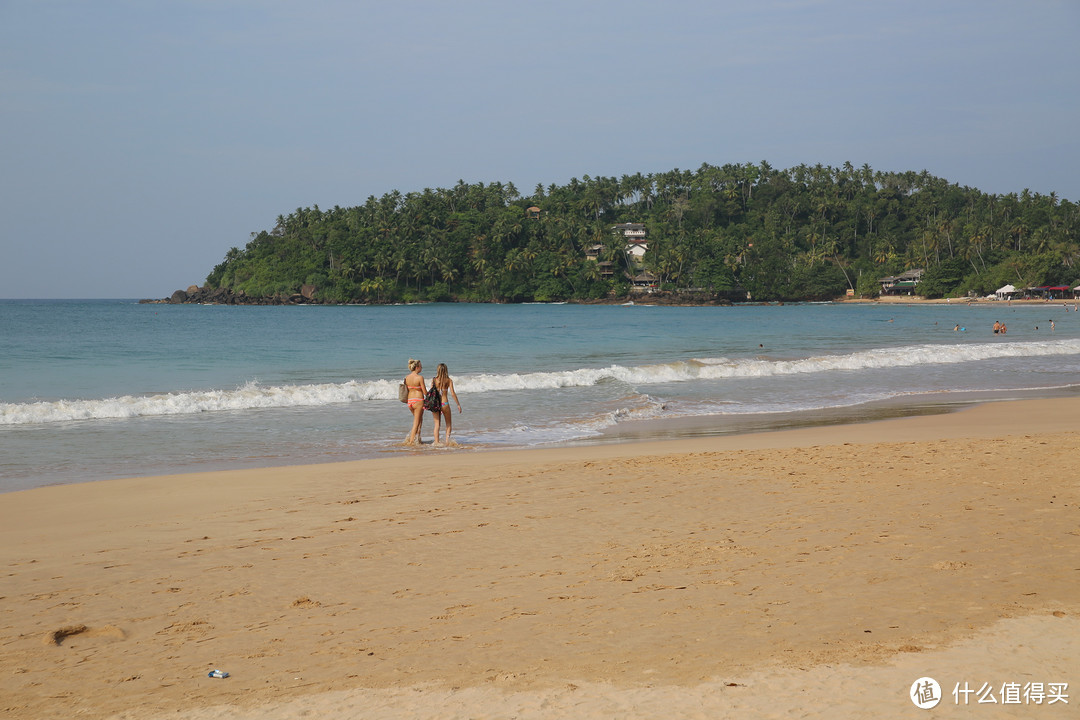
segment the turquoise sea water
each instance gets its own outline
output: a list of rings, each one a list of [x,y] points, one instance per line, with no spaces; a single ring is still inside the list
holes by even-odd
[[[0,301],[0,491],[113,477],[354,459],[394,453],[447,452],[667,436],[664,420],[695,417],[695,434],[792,425],[888,406],[892,412],[1002,398],[1077,392],[1080,387],[1080,313],[1060,303],[1030,306],[999,303],[935,305],[831,304],[697,308],[622,306],[441,304],[380,307],[258,307],[141,305],[133,301]],[[423,360],[429,381],[438,362],[448,363],[465,411],[454,418],[459,449],[402,448],[411,417],[395,395],[410,356]],[[990,332],[994,319],[1008,323],[1007,336]],[[430,441],[432,424],[428,415],[423,437]]]

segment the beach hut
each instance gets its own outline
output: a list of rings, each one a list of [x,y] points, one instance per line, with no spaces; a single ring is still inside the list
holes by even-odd
[[[1047,290],[1049,299],[1063,299],[1066,297],[1066,293],[1070,292],[1070,288],[1067,286],[1062,286],[1049,286],[1045,289]]]
[[[909,270],[896,276],[888,276],[879,279],[882,295],[898,295],[902,294],[913,295],[916,288],[925,270],[919,267],[918,269]]]
[[[658,287],[658,277],[649,271],[644,271],[631,277],[627,272],[626,276],[631,282],[630,292],[642,292],[653,293]]]
[[[995,291],[995,296],[999,299],[1005,299],[1010,297],[1018,292],[1014,286],[1010,284],[1008,284]]]
[[[1047,300],[1063,299],[1070,290],[1069,286],[1051,286],[1047,285],[1045,286],[1031,287],[1026,289],[1029,296],[1036,298],[1043,298]]]

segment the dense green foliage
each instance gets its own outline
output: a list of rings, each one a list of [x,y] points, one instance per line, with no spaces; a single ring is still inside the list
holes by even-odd
[[[245,249],[233,248],[207,278],[207,285],[262,296],[296,293],[304,284],[314,286],[319,300],[382,302],[422,300],[504,301],[509,302],[600,298],[628,292],[627,271],[638,272],[611,231],[614,223],[645,223],[649,237],[644,267],[657,276],[663,289],[696,289],[764,300],[832,299],[853,288],[860,297],[877,295],[880,277],[916,267],[927,270],[918,293],[932,297],[986,294],[1009,282],[1015,285],[1074,284],[1080,277],[1080,205],[1027,191],[998,196],[949,183],[926,172],[880,173],[869,168],[808,166],[776,171],[765,162],[643,175],[573,179],[565,186],[538,187],[525,198],[510,184],[457,184],[453,188],[371,197],[360,207],[306,208],[278,218],[274,229],[253,234]],[[608,278],[601,275],[599,264],[585,257],[587,247],[604,244],[602,258],[620,269]],[[528,210],[532,205],[542,209],[537,219]]]

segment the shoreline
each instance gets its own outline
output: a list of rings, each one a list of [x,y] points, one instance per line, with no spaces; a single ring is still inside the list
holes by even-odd
[[[282,469],[294,467],[313,468],[337,464],[410,458],[430,453],[443,458],[447,452],[459,457],[464,454],[554,452],[578,448],[593,451],[606,445],[622,446],[728,437],[736,438],[811,428],[832,428],[878,422],[893,419],[942,415],[948,416],[979,405],[1006,403],[1022,400],[1080,397],[1080,384],[1054,388],[959,392],[898,397],[847,406],[787,412],[743,414],[714,414],[626,420],[601,430],[599,434],[541,445],[508,447],[485,445],[458,444],[451,448],[434,447],[429,439],[414,448],[400,443],[365,454],[316,462],[284,460],[267,464],[265,458],[258,461],[245,460],[219,461],[198,469],[176,468],[167,466],[137,474],[109,474],[75,481],[59,480],[44,484],[0,490],[0,496],[34,489],[129,479],[166,477]]]
[[[0,702],[10,717],[289,718],[306,709],[322,717],[616,716],[663,717],[670,708],[712,707],[753,717],[789,717],[813,708],[836,717],[878,717],[916,710],[903,695],[916,677],[937,672],[940,680],[1037,680],[1080,683],[1080,602],[1075,598],[1080,487],[1072,478],[1080,441],[1080,398],[1053,398],[982,404],[954,413],[738,435],[477,453],[440,452],[339,463],[126,479],[39,488],[0,495],[0,558],[8,579],[0,596],[0,641],[12,671],[0,677]],[[852,706],[853,691],[866,685],[886,694]],[[208,680],[206,672],[218,667],[233,674],[227,681]]]
[[[601,437],[591,443],[586,439],[575,444],[601,444],[609,442],[629,442],[722,436],[739,436],[817,427],[834,427],[878,422],[893,419],[942,415],[948,416],[978,406],[1017,401],[1077,397],[1080,393],[1080,385],[1051,388],[956,392],[935,394],[929,393],[879,400],[853,405],[792,412],[693,416],[628,421],[605,429]]]
[[[631,293],[625,296],[588,299],[573,299],[547,302],[499,302],[478,304],[512,305],[525,304],[624,305],[650,305],[680,307],[745,307],[779,305],[820,304],[863,304],[908,305],[941,304],[998,306],[1025,305],[1075,304],[1080,302],[1078,297],[1049,299],[1043,298],[1016,298],[1000,300],[995,297],[949,298],[927,298],[922,296],[892,295],[865,298],[841,296],[830,300],[733,300],[721,293],[659,291]],[[249,296],[228,291],[210,291],[200,288],[189,287],[186,291],[178,290],[172,297],[157,299],[130,299],[137,304],[164,305],[214,305],[274,307],[302,305],[336,307],[370,307],[446,303],[453,304],[460,303],[473,304],[477,302],[459,300],[399,302],[349,302],[325,301],[298,293],[274,296]]]
[[[1076,298],[1060,298],[1051,300],[1042,298],[1022,298],[1007,300],[990,299],[985,297],[979,298],[938,298],[930,299],[922,297],[894,296],[883,296],[878,298],[859,299],[855,298],[840,298],[834,301],[838,304],[854,303],[909,304],[913,305],[928,304],[979,305],[991,307],[1007,307],[1011,305],[1052,305],[1056,304],[1073,305],[1080,301]]]

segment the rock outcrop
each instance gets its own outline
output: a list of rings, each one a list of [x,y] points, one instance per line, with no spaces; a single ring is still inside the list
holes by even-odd
[[[235,291],[228,288],[214,288],[200,287],[192,285],[185,290],[177,290],[170,297],[163,299],[143,299],[139,303],[166,304],[205,304],[228,305],[276,305],[321,304],[317,297],[317,287],[310,285],[304,285],[299,293],[259,297],[249,296],[243,290]]]

